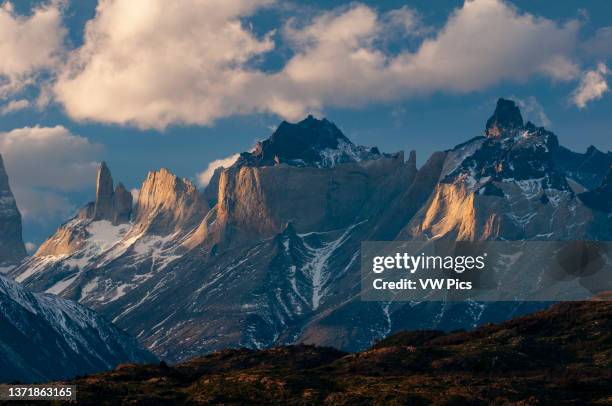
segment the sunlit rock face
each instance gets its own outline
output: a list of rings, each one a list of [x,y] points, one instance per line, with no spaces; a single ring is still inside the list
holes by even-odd
[[[193,183],[186,179],[181,179],[164,168],[155,172],[150,172],[141,187],[139,195],[135,219],[135,226],[139,232],[148,232],[161,235],[171,234],[176,231],[180,232],[192,228],[202,220],[208,211],[208,205]]]
[[[113,180],[111,172],[104,161],[98,168],[96,184],[96,199],[93,205],[93,214],[86,213],[85,217],[90,217],[94,220],[107,220],[113,222],[114,225],[129,222],[132,211],[132,196],[120,182],[114,190],[113,185]],[[90,210],[90,206],[86,206],[86,210]]]
[[[2,157],[0,154],[0,267],[7,267],[16,264],[26,256],[26,252],[22,238],[22,230],[21,215],[19,211],[9,183],[9,178],[3,163]]]
[[[414,175],[404,162],[402,154],[396,157],[342,164],[332,168],[322,168],[312,167],[298,168],[290,166],[252,167],[245,166],[230,169],[221,174],[219,193],[218,215],[219,221],[238,227],[248,234],[268,236],[278,233],[287,222],[291,221],[299,232],[323,231],[345,227],[351,224],[380,182],[394,172],[398,175],[398,181],[403,176],[408,183]]]

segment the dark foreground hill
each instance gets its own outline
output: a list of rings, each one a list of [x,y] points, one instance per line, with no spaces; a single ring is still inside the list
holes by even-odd
[[[243,349],[218,352],[173,366],[161,365],[122,365],[114,371],[77,379],[79,404],[267,404],[423,404],[450,405],[479,404],[518,405],[562,404],[612,404],[612,302],[576,302],[555,305],[547,310],[499,324],[486,325],[473,331],[448,333],[429,331],[399,333],[380,342],[367,351],[349,354],[334,349],[300,345],[258,351]]]

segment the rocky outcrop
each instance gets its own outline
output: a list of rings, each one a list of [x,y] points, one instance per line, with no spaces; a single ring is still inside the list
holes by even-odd
[[[22,237],[22,228],[21,215],[17,207],[17,205],[9,184],[9,179],[0,154],[0,267],[5,266],[13,265],[19,262],[26,256],[26,252]]]
[[[121,183],[113,190],[113,179],[110,171],[105,162],[101,162],[97,173],[96,188],[96,199],[94,204],[93,213],[91,218],[95,221],[100,220],[107,220],[113,222],[114,225],[129,222],[132,210],[132,196]],[[89,208],[86,208],[85,216],[89,217]]]
[[[93,216],[93,220],[109,220],[114,217],[113,202],[113,196],[114,192],[112,175],[105,162],[102,162],[98,168],[96,182],[96,197]]]
[[[461,240],[480,240],[503,239],[512,240],[535,239],[567,239],[592,237],[589,225],[595,216],[576,196],[564,167],[560,166],[555,158],[559,147],[558,139],[553,133],[530,123],[523,124],[520,112],[513,102],[500,99],[494,113],[487,123],[484,137],[478,137],[456,147],[448,152],[447,162],[432,196],[402,233],[404,237],[411,239],[451,238]]]
[[[318,120],[310,116],[297,124],[283,122],[269,139],[259,143],[254,152],[244,154],[229,168],[217,171],[210,185],[203,194],[216,205],[187,243],[189,247],[203,246],[207,249],[227,247],[248,241],[269,238],[281,232],[290,221],[298,232],[327,231],[346,227],[379,214],[389,201],[410,185],[416,173],[416,157],[413,151],[406,163],[403,152],[392,154],[381,154],[377,148],[368,148],[354,144],[332,123],[326,120]],[[212,198],[213,192],[217,192],[216,199]]]
[[[164,168],[156,172],[149,173],[140,190],[133,233],[149,232],[154,234],[165,235],[181,230],[188,231],[200,223],[209,209],[207,203],[192,182],[186,179],[181,179]]]
[[[403,155],[397,157],[339,165],[333,169],[308,167],[303,168],[289,167],[248,167],[232,168],[221,174],[217,214],[219,222],[245,234],[245,238],[258,237],[268,237],[280,232],[285,224],[291,221],[299,232],[322,231],[346,227],[354,222],[363,205],[371,198],[371,194],[384,178],[404,166]]]
[[[61,226],[54,235],[49,238],[40,246],[35,255],[37,257],[45,257],[49,256],[62,257],[70,256],[83,249],[88,245],[88,241],[92,236],[90,228],[92,222],[109,222],[109,229],[116,230],[110,233],[111,237],[118,230],[119,226],[128,224],[132,216],[132,196],[120,182],[113,190],[113,180],[111,172],[106,163],[102,162],[98,168],[96,180],[96,200],[87,204],[81,208],[76,216]]]
[[[123,184],[119,183],[116,188],[113,195],[113,215],[112,220],[114,224],[121,224],[129,222],[131,217],[133,202],[132,203],[133,198],[131,193],[127,191]]]
[[[91,310],[74,302],[62,299],[54,295],[31,293],[16,283],[0,275],[0,356],[0,382],[42,382],[55,379],[64,379],[95,372],[112,369],[120,363],[129,362],[155,362],[155,357],[138,345],[134,339]]]
[[[500,98],[497,102],[496,108],[492,116],[488,120],[486,124],[485,133],[487,137],[493,138],[512,137],[523,128],[523,119],[519,109],[513,101]]]
[[[600,185],[609,168],[612,166],[612,152],[605,153],[592,146],[588,147],[585,153],[581,153],[575,152],[561,146],[554,148],[552,152],[555,163],[558,168],[561,168],[567,177],[579,185],[579,190],[575,190],[578,193],[596,188]]]

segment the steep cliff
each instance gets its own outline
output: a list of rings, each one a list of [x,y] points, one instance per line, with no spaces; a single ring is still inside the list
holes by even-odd
[[[16,264],[26,256],[26,252],[22,238],[22,230],[21,215],[17,207],[17,205],[9,184],[9,179],[3,161],[1,154],[0,157],[0,268],[10,266]]]

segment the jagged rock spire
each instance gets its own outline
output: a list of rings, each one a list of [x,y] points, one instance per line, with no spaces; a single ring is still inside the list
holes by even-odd
[[[117,224],[129,222],[132,210],[132,196],[120,182],[116,189],[113,188],[113,180],[111,172],[104,160],[98,168],[96,186],[96,199],[94,206],[92,217],[95,220],[107,220]]]
[[[496,108],[493,115],[487,120],[485,132],[486,136],[490,138],[502,138],[514,136],[518,130],[522,129],[524,125],[523,119],[520,111],[514,101],[501,98],[497,102]]]
[[[100,220],[104,219],[111,220],[113,217],[113,181],[111,173],[104,160],[100,165],[97,172],[96,189],[96,197],[94,213],[94,220]]]
[[[418,170],[417,169],[416,158],[416,152],[415,150],[411,150],[409,154],[409,157],[407,163],[410,169],[414,171]]]
[[[4,264],[14,264],[18,262],[26,256],[26,252],[22,238],[22,232],[21,215],[17,207],[14,197],[10,188],[9,181],[1,155],[0,156],[0,266]]]
[[[132,210],[133,198],[130,192],[126,190],[126,189],[122,183],[119,183],[116,188],[114,192],[113,201],[113,223],[118,224],[129,222]]]

